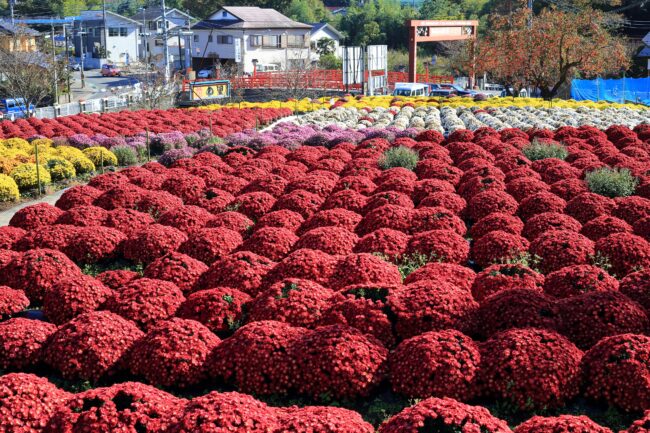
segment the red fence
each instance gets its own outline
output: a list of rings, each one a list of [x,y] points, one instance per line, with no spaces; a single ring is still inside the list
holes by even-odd
[[[293,88],[308,89],[338,90],[343,91],[347,89],[343,82],[343,72],[339,70],[298,70],[294,71],[282,71],[257,73],[253,76],[238,76],[230,79],[233,89],[246,89],[269,88],[289,89]],[[418,82],[435,83],[453,83],[453,77],[422,74],[417,75]],[[398,82],[408,82],[408,72],[388,72],[388,85],[392,88]],[[347,90],[361,90],[361,83],[348,85]],[[183,89],[187,90],[187,82],[184,82]],[[364,75],[367,81],[368,72]]]

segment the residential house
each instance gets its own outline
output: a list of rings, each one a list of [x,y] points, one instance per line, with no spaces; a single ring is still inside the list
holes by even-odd
[[[140,10],[131,18],[139,22],[139,34],[140,38],[139,47],[139,58],[142,62],[153,63],[160,67],[164,66],[163,16],[162,7],[147,7]],[[175,8],[166,8],[166,25],[168,36],[167,41],[170,59],[170,63],[174,69],[182,69],[185,65],[185,59],[189,57],[189,37],[182,34],[182,32],[188,30],[192,23],[196,21],[193,17]]]
[[[322,23],[307,23],[312,26],[311,35],[311,57],[313,61],[317,61],[320,57],[318,51],[318,42],[324,39],[333,41],[333,53],[337,53],[343,36],[340,32],[328,23],[320,22]]]
[[[7,52],[36,52],[38,49],[36,40],[40,33],[22,24],[13,24],[9,21],[4,20],[0,20],[0,50]]]
[[[266,70],[268,65],[278,69],[293,69],[310,62],[310,40],[311,26],[294,21],[275,10],[256,7],[235,7],[225,6],[205,19],[192,26],[193,67],[197,70],[211,68],[218,64],[222,65],[229,64],[237,65],[238,72],[253,73],[256,64],[258,70]]]
[[[79,19],[75,21],[73,31],[75,52],[79,58],[79,53],[83,53],[85,63],[96,68],[101,67],[101,63],[113,63],[119,65],[127,65],[138,59],[139,40],[138,36],[139,22],[110,11],[106,11],[106,25],[104,26],[103,14],[101,10],[81,11]]]

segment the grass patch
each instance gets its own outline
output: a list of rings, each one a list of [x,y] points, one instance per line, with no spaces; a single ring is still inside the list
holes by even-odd
[[[562,145],[558,143],[549,144],[540,142],[534,139],[531,144],[522,148],[522,153],[531,161],[535,161],[550,158],[554,158],[562,160],[565,160],[569,154],[566,148]]]
[[[631,174],[630,170],[624,169],[604,167],[591,171],[586,174],[585,180],[591,192],[612,198],[629,196],[633,194],[638,184],[638,179]]]
[[[402,146],[394,147],[384,152],[378,163],[380,168],[384,170],[397,167],[401,167],[410,170],[414,170],[419,160],[419,156],[417,152],[409,148]]]

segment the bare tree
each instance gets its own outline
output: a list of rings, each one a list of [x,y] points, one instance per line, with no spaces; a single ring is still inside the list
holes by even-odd
[[[140,92],[136,107],[139,109],[145,109],[150,110],[155,109],[168,108],[174,105],[174,99],[179,92],[181,87],[182,78],[177,75],[172,76],[166,83],[163,70],[155,70],[150,72],[139,82]]]
[[[52,56],[42,51],[26,52],[0,49],[0,93],[8,98],[24,100],[24,106],[20,106],[25,117],[30,117],[34,114],[29,108],[43,105],[46,101],[53,100],[55,80],[64,76],[62,64],[54,60]]]
[[[287,65],[286,71],[282,73],[282,80],[280,84],[284,94],[289,98],[300,100],[313,94],[315,89],[319,87],[319,78],[316,74],[316,70],[312,64],[308,54],[307,50],[301,49],[297,57],[291,60],[291,66]],[[303,52],[307,54],[303,57]]]

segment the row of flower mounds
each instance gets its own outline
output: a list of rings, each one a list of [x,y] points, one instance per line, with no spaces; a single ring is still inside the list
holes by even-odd
[[[597,423],[636,432],[647,423],[642,414],[649,402],[647,270],[638,269],[650,263],[647,227],[650,205],[647,150],[650,128],[611,128],[604,132],[588,127],[544,131],[495,130],[458,131],[446,139],[431,130],[412,136],[377,135],[360,141],[288,150],[279,146],[225,149],[220,156],[207,152],[175,162],[170,168],[154,163],[100,176],[67,192],[55,206],[37,205],[17,213],[10,226],[1,228],[0,275],[3,314],[20,316],[0,322],[1,369],[48,376],[60,386],[55,389],[33,376],[1,375],[3,425],[27,423],[31,431],[79,431],[108,423],[122,423],[131,431],[211,431],[209,425],[229,426],[232,431],[278,431],[297,418],[295,431],[307,431],[305,424],[322,424],[315,431],[370,431],[394,412],[379,431],[457,431],[511,431],[496,415],[508,418],[515,426],[537,412],[546,415],[588,411]],[[603,166],[626,168],[639,180],[634,195],[613,199],[588,191],[584,175]],[[584,418],[533,419],[517,426],[517,431],[611,431]],[[420,160],[412,170],[378,168],[385,151],[397,145],[418,151]],[[570,156],[531,161],[521,152],[535,137],[537,142],[563,141]],[[403,278],[408,258],[425,256],[431,261]],[[86,381],[94,388],[72,397],[61,389]],[[451,400],[426,399],[445,395],[473,405],[489,406],[494,413]],[[306,409],[273,409],[297,401],[310,403]],[[130,262],[143,267],[101,272]],[[408,398],[425,399],[407,410]],[[138,380],[140,385],[114,385],[124,380]],[[335,405],[346,405],[358,413],[339,411]],[[206,393],[212,389],[249,394]],[[364,424],[359,413],[373,421],[374,427]],[[252,399],[251,395],[267,400],[271,407]],[[40,312],[22,312],[30,306]]]

